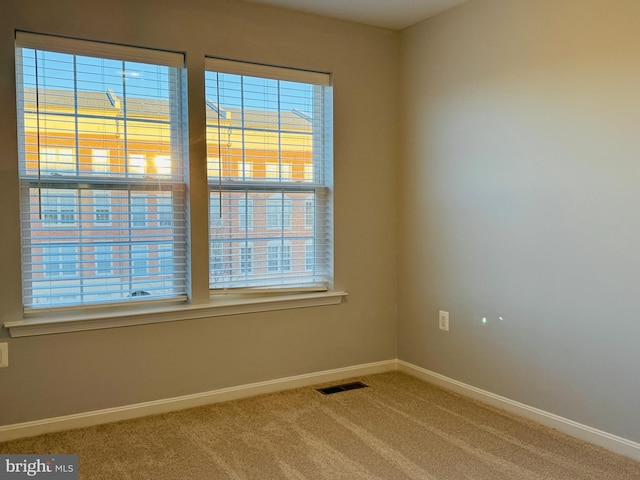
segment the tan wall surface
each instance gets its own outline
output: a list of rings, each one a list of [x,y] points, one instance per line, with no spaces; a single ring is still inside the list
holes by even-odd
[[[15,29],[185,52],[189,70],[190,148],[193,163],[204,175],[191,174],[192,188],[203,189],[205,172],[204,91],[204,54],[334,73],[335,287],[349,292],[348,301],[342,305],[26,338],[2,338],[10,346],[10,367],[0,371],[0,395],[0,425],[15,423],[182,395],[288,376],[396,358],[396,167],[398,159],[399,79],[399,33],[232,1],[214,0],[75,0],[4,0],[0,8],[0,193],[2,203],[0,239],[0,321],[15,320],[21,316],[15,96],[13,35]],[[194,231],[193,250],[195,258],[207,251],[206,227],[201,225]],[[194,216],[206,215],[206,196],[191,208]],[[206,283],[206,262],[196,262],[194,275]],[[201,300],[209,293],[202,288],[193,294]],[[0,337],[8,337],[8,332],[1,329]]]
[[[521,402],[636,441],[640,441],[639,323],[640,301],[640,222],[637,215],[640,202],[640,54],[640,3],[634,0],[476,0],[402,32],[403,166],[400,176],[399,355],[403,360]],[[438,309],[450,311],[450,333],[438,330]]]

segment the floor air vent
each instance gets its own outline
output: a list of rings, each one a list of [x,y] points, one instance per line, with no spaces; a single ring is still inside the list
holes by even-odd
[[[340,385],[322,388],[316,390],[323,394],[327,395],[347,391],[357,389],[366,388],[369,386],[361,382],[354,382]]]

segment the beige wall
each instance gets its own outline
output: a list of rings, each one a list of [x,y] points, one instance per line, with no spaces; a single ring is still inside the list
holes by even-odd
[[[189,70],[190,142],[195,164],[204,172],[204,129],[199,127],[204,114],[202,67],[205,54],[230,58],[330,72],[334,74],[335,126],[335,284],[349,293],[348,301],[342,305],[27,338],[2,338],[10,346],[10,367],[0,370],[0,424],[8,424],[211,390],[246,383],[396,358],[396,193],[395,184],[398,143],[399,33],[232,1],[212,0],[56,0],[3,0],[0,17],[0,153],[0,321],[15,319],[21,314],[18,219],[17,161],[13,37],[15,29],[186,52]],[[206,232],[198,231],[193,244],[194,256],[206,251]],[[206,263],[197,261],[194,275],[206,281]],[[206,215],[206,200],[196,205],[194,215]],[[192,183],[202,187],[203,177],[193,176]],[[198,290],[195,294],[201,300],[208,292]]]
[[[403,159],[400,177],[399,358],[458,380],[635,441],[640,441],[639,323],[640,301],[640,134],[640,3],[635,0],[478,0],[410,28],[402,33]],[[438,309],[450,311],[451,332],[438,331]]]
[[[204,115],[202,70],[204,54],[334,72],[335,85],[336,287],[351,293],[345,305],[17,339],[0,330],[0,339],[10,342],[11,366],[0,371],[0,401],[0,425],[169,397],[396,357],[504,396],[640,442],[638,365],[640,257],[636,253],[640,238],[637,207],[640,203],[640,147],[637,130],[640,125],[640,55],[640,4],[634,0],[477,0],[399,33],[231,1],[213,0],[124,0],[90,1],[4,0],[0,17],[0,178],[0,321],[15,319],[20,313],[13,45],[13,30],[18,29],[188,52],[192,154],[196,165],[204,161],[204,133],[197,126]],[[437,330],[437,310],[451,311],[451,332]],[[206,278],[206,266],[199,262],[194,275]],[[195,253],[206,251],[205,241],[194,240]],[[193,214],[205,215],[200,203]],[[402,116],[397,105],[402,91]]]

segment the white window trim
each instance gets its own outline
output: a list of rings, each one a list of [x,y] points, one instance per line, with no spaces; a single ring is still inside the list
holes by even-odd
[[[214,294],[207,303],[190,304],[182,300],[171,299],[149,302],[138,300],[134,303],[104,305],[28,310],[17,321],[15,316],[3,324],[12,337],[19,337],[91,330],[204,318],[341,304],[348,295],[345,291],[319,290],[311,288],[266,290],[254,295],[248,295],[244,292],[226,295]],[[101,57],[121,59],[125,56],[132,61],[148,61],[148,51],[133,47],[114,46],[108,55],[103,51],[104,45],[83,41],[80,51],[78,41],[61,39],[52,46],[51,37],[18,32],[17,45],[43,44],[41,48],[77,54],[90,53],[97,49]],[[330,74],[300,71],[291,78],[282,79],[330,85]],[[183,67],[184,62],[182,54],[159,52],[157,62]],[[291,70],[267,67],[264,76],[269,78],[281,70],[283,75]],[[247,73],[260,76],[265,67],[256,65]],[[252,177],[253,167],[248,161],[245,167],[245,177]]]
[[[127,310],[120,312],[102,310],[92,313],[87,313],[87,308],[75,313],[73,309],[63,309],[59,312],[43,312],[34,318],[5,322],[4,327],[8,329],[12,338],[72,332],[186,320],[302,308],[338,305],[349,295],[343,291],[332,291],[328,292],[316,292],[285,295],[254,296],[249,298],[230,295],[224,300],[216,299],[214,303],[199,305],[183,304],[152,308],[142,308],[134,311],[131,305],[127,305]]]

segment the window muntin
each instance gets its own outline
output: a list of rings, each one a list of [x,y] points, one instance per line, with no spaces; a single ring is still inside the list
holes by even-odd
[[[207,147],[211,221],[209,231],[212,248],[210,287],[214,289],[253,287],[279,287],[316,286],[321,288],[329,286],[332,277],[331,242],[331,89],[325,75],[207,58],[205,78],[207,125]],[[308,241],[317,246],[313,256],[308,256],[303,245]]]
[[[17,32],[16,38],[17,91],[22,223],[23,302],[26,309],[130,301],[136,291],[144,291],[154,298],[178,298],[186,295],[186,246],[184,158],[185,147],[185,73],[183,55]],[[157,242],[170,245],[172,278],[161,277],[151,265],[149,252],[141,250]],[[144,272],[143,260],[147,262],[143,283],[134,272]]]
[[[254,209],[253,204],[253,199],[251,198],[240,197],[238,200],[238,223],[240,229],[245,229],[248,231],[253,230]]]

